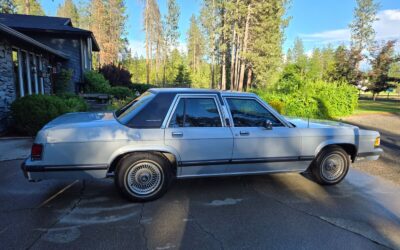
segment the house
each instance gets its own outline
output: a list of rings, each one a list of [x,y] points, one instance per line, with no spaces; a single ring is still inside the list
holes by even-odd
[[[69,88],[70,92],[78,92],[80,84],[83,80],[83,75],[86,70],[92,69],[92,52],[99,52],[99,47],[93,34],[91,31],[75,28],[69,18],[12,14],[0,14],[0,132],[5,129],[8,120],[10,105],[16,98],[34,94],[50,94],[53,92],[54,78],[62,69],[71,69],[73,73],[71,82]]]

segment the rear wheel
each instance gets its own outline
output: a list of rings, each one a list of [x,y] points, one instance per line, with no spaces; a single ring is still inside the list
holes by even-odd
[[[317,157],[313,163],[311,167],[311,171],[314,178],[318,183],[325,185],[331,185],[336,184],[342,181],[346,175],[349,169],[350,163],[350,157],[341,147],[337,146],[330,146],[322,151]]]
[[[133,201],[148,201],[156,199],[163,195],[165,193],[172,178],[170,162],[160,154],[148,153],[135,153],[122,159],[117,168],[115,178],[115,184],[120,190],[124,196]]]

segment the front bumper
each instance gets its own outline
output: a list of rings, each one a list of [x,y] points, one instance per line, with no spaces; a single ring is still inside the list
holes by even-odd
[[[356,161],[367,161],[378,160],[378,159],[383,152],[384,152],[382,148],[375,148],[374,150],[370,152],[366,152],[358,153],[356,157]]]

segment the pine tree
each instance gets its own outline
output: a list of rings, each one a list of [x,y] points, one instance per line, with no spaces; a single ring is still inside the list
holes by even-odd
[[[15,0],[15,4],[17,8],[17,12],[18,14],[37,15],[45,15],[44,11],[40,4],[37,0]]]
[[[203,60],[204,52],[204,42],[197,19],[193,14],[190,20],[190,26],[187,35],[188,53],[188,57],[189,65],[191,69],[191,71],[195,73],[198,71]]]
[[[0,0],[0,13],[13,14],[15,14],[17,10],[16,11],[16,7],[14,3],[14,0]]]
[[[77,7],[75,5],[72,0],[64,0],[64,2],[62,5],[60,4],[57,11],[57,16],[62,17],[70,18],[74,26],[78,27],[80,26],[79,21],[80,19]]]
[[[372,49],[374,44],[375,38],[375,31],[373,27],[373,22],[379,19],[376,16],[377,12],[379,8],[379,4],[372,0],[357,0],[357,6],[354,11],[354,19],[350,25],[351,31],[352,46],[357,50],[362,51],[366,49]]]

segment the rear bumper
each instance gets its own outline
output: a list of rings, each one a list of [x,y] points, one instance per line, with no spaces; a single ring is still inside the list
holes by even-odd
[[[21,164],[21,168],[25,177],[30,181],[38,181],[48,179],[82,179],[105,178],[108,170],[108,165],[104,164],[77,165],[57,165],[53,166],[47,165],[30,165],[30,159],[28,158]]]
[[[375,148],[374,150],[370,152],[366,152],[358,153],[356,157],[356,161],[368,161],[377,160],[384,151],[380,148]]]

